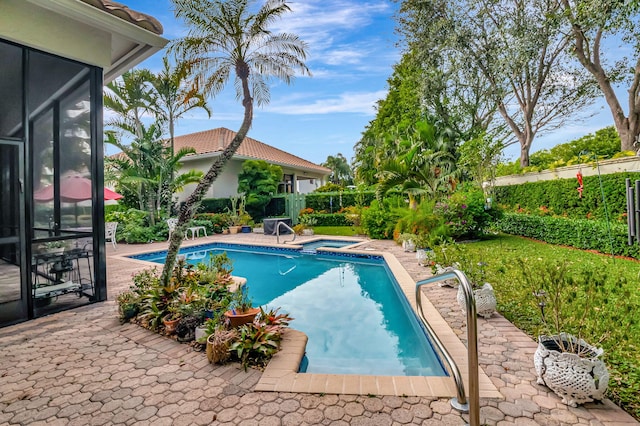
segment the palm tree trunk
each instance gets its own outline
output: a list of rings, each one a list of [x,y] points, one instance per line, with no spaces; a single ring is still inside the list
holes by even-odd
[[[179,249],[184,237],[187,224],[193,217],[202,199],[213,183],[221,173],[228,162],[233,156],[243,141],[252,123],[253,113],[253,100],[249,89],[248,78],[248,65],[245,69],[236,70],[242,83],[243,94],[244,117],[240,128],[231,142],[213,163],[194,191],[187,199],[181,210],[176,227],[171,237],[163,270],[161,279],[165,286],[168,284]]]

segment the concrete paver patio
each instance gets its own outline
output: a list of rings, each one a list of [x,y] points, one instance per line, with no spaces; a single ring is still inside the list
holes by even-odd
[[[164,249],[167,243],[156,243],[143,246],[118,245],[117,252],[108,247],[108,271],[109,301],[88,306],[0,329],[0,424],[87,425],[115,424],[130,425],[134,424],[299,425],[305,424],[338,425],[344,424],[359,425],[463,425],[468,418],[452,409],[447,399],[405,396],[343,395],[267,392],[253,391],[263,373],[251,369],[246,372],[236,364],[220,366],[207,364],[206,356],[190,347],[131,324],[120,325],[116,317],[115,295],[129,286],[132,274],[143,267],[143,263],[122,259],[121,255],[138,251]],[[480,365],[503,397],[481,399],[481,423],[491,425],[630,425],[638,422],[609,401],[572,408],[566,406],[546,388],[536,384],[532,360],[536,343],[501,316],[495,314],[490,320],[478,319]],[[462,341],[466,339],[465,319],[455,300],[455,290],[431,284],[424,292]],[[406,253],[391,241],[369,241],[362,247],[393,253],[416,281],[430,276],[429,269],[418,266],[413,253]],[[190,245],[213,241],[266,242],[275,243],[275,237],[252,234],[241,234],[202,238],[184,243]]]

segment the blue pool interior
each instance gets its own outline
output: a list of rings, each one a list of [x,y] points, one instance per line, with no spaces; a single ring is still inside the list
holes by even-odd
[[[233,261],[233,275],[247,278],[247,290],[255,306],[281,307],[281,311],[290,313],[295,319],[290,326],[307,334],[306,359],[302,370],[310,373],[411,376],[446,376],[445,371],[429,340],[383,259],[378,256],[334,253],[306,254],[294,249],[282,249],[215,243],[180,250],[191,264],[207,261],[209,253],[226,253]],[[156,252],[132,257],[137,259],[160,263],[164,263],[166,252]]]
[[[302,250],[305,251],[312,252],[320,248],[342,248],[353,245],[359,243],[356,241],[336,240],[324,239],[313,241],[306,243],[302,243]]]

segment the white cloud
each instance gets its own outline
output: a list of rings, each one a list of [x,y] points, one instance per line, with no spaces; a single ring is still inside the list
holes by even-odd
[[[310,103],[300,102],[301,96],[293,96],[270,105],[265,111],[267,112],[291,115],[313,115],[339,113],[352,113],[368,115],[375,115],[375,108],[376,102],[386,96],[386,91],[382,90],[381,91],[356,93],[352,92],[346,92],[330,98],[317,98]],[[309,98],[308,93],[306,98]]]

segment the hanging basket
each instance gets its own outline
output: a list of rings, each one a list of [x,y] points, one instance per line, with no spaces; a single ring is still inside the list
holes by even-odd
[[[609,374],[605,364],[599,358],[603,352],[602,348],[597,348],[574,336],[564,333],[557,335],[549,336],[543,335],[538,338],[539,344],[534,356],[534,364],[538,378],[537,383],[546,386],[563,399],[563,403],[573,407],[588,402],[602,400],[608,386]],[[571,351],[560,349],[560,344]]]

